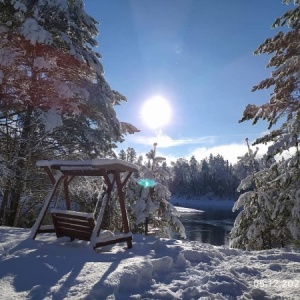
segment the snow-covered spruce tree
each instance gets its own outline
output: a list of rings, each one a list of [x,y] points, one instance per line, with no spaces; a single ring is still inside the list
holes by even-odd
[[[136,232],[148,234],[150,230],[149,227],[155,230],[155,235],[162,237],[170,237],[174,232],[179,234],[181,237],[186,238],[184,227],[178,218],[179,214],[174,206],[169,202],[171,194],[167,187],[161,183],[161,179],[168,179],[170,175],[160,163],[166,159],[160,157],[156,157],[155,151],[151,150],[147,155],[148,161],[147,166],[140,166],[138,178],[131,177],[126,190],[126,199],[129,203],[128,208],[129,217],[133,227],[132,229]]]
[[[116,142],[124,140],[121,134],[134,131],[131,125],[117,120],[113,106],[126,99],[117,92],[111,89],[103,77],[103,68],[99,61],[100,55],[92,49],[96,44],[95,38],[98,32],[96,21],[85,13],[82,0],[0,0],[0,142],[2,162],[10,172],[6,172],[6,177],[1,180],[1,189],[5,201],[2,201],[0,213],[0,224],[17,225],[21,198],[26,189],[25,182],[31,178],[36,160],[57,157],[85,158],[114,154],[111,150]]]
[[[251,249],[261,249],[267,247],[277,246],[278,242],[283,246],[287,244],[299,244],[300,230],[300,161],[299,144],[300,122],[300,103],[299,98],[300,76],[299,72],[300,68],[300,12],[299,1],[295,0],[293,8],[275,21],[272,27],[278,27],[287,25],[289,29],[285,32],[278,32],[275,37],[268,39],[256,50],[254,54],[274,54],[266,67],[274,68],[270,77],[264,80],[254,87],[252,91],[274,88],[269,102],[260,106],[248,105],[245,110],[241,121],[252,120],[254,125],[259,119],[268,120],[270,133],[256,140],[254,144],[262,143],[272,145],[268,147],[267,159],[273,159],[277,155],[288,151],[288,158],[276,162],[261,172],[253,174],[255,181],[259,176],[261,180],[256,186],[256,190],[242,195],[237,203],[236,208],[240,206],[244,200],[254,195],[254,199],[252,203],[256,201],[256,205],[252,213],[250,206],[247,214],[240,214],[231,234],[231,245],[235,247],[245,247]],[[257,219],[256,214],[261,214],[260,210],[266,207],[260,208],[258,197],[265,197],[265,202],[270,204],[268,217],[264,221],[269,228],[270,236],[270,242],[265,244],[260,240],[255,240],[254,236],[259,236],[264,230],[261,224],[256,224],[250,219]],[[251,240],[248,240],[248,233],[252,230]],[[292,2],[285,0],[286,5]],[[276,123],[280,123],[276,128]]]
[[[118,155],[118,158],[122,160],[126,161],[126,153],[124,149],[121,149]]]
[[[274,180],[276,177],[276,173],[273,166],[270,168],[262,168],[258,171],[255,157],[256,157],[258,151],[257,147],[255,152],[249,147],[248,139],[246,139],[248,151],[244,157],[241,157],[239,163],[246,167],[250,167],[253,171],[246,178],[242,180],[238,188],[238,192],[245,191],[238,199],[233,207],[233,211],[242,209],[235,221],[234,226],[229,236],[230,238],[230,246],[233,247],[255,250],[262,249],[269,249],[273,245],[281,243],[281,236],[278,229],[276,232],[277,221],[272,217],[276,202],[274,198],[276,188],[274,188]]]
[[[179,158],[175,163],[172,163],[172,170],[174,175],[173,176],[171,184],[171,190],[173,194],[181,196],[186,196],[190,197],[191,196],[190,185],[190,178],[189,165],[187,159],[183,158]]]
[[[200,187],[199,183],[200,173],[200,167],[198,162],[195,157],[196,156],[192,156],[190,159],[189,163],[190,181],[190,190],[192,194],[192,195],[196,195],[200,194],[200,190],[199,192]]]

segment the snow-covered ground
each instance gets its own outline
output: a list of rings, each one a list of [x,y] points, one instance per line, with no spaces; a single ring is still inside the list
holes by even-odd
[[[35,241],[28,239],[30,233],[28,229],[0,227],[0,299],[125,299],[281,299],[299,299],[300,291],[300,250],[277,249],[265,251],[247,252],[195,242],[163,239],[134,235],[133,248],[128,249],[122,244],[106,247],[96,253],[84,242],[75,241],[71,242],[64,238],[56,239],[53,234],[47,234],[39,235]]]

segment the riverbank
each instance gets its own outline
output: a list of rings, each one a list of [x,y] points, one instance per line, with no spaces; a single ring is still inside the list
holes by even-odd
[[[234,200],[223,200],[204,197],[202,198],[192,198],[188,199],[184,197],[177,197],[173,196],[175,197],[171,197],[170,201],[172,205],[182,207],[189,208],[198,209],[202,210],[208,207],[223,208],[225,209],[232,210],[233,207],[235,202]]]

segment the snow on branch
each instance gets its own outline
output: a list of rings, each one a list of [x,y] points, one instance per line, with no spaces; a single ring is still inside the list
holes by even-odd
[[[21,28],[21,34],[34,45],[34,44],[38,43],[47,44],[52,44],[53,42],[52,36],[51,33],[46,30],[41,26],[38,24],[36,20],[32,18],[27,18],[29,19],[26,19]]]

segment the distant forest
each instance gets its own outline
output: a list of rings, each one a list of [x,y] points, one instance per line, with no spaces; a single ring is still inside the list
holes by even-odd
[[[204,196],[236,200],[239,195],[237,189],[242,179],[243,179],[255,171],[258,171],[262,166],[262,160],[257,160],[254,166],[247,166],[239,162],[233,165],[231,164],[220,155],[215,156],[211,154],[208,157],[199,161],[193,156],[189,160],[184,158],[179,158],[169,166],[164,162],[162,164],[165,169],[172,175],[169,180],[162,183],[168,187],[173,196],[181,196],[189,198],[195,198]],[[121,150],[118,155],[120,159],[139,164],[145,164],[143,156],[137,156],[135,149],[129,148],[126,150]],[[147,159],[149,154],[145,154]]]

